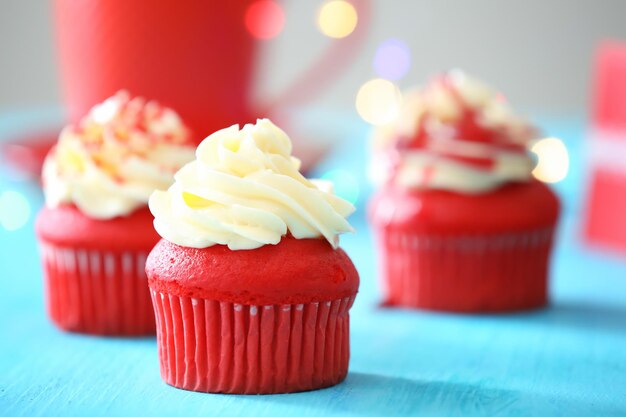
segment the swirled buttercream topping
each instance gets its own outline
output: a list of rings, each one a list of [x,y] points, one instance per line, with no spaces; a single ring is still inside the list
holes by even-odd
[[[375,133],[374,141],[375,163],[379,164],[377,171],[382,172],[382,181],[392,181],[401,186],[424,189],[441,189],[466,193],[478,193],[490,191],[508,182],[521,182],[530,180],[534,162],[528,151],[528,144],[537,137],[534,128],[523,119],[515,115],[503,96],[481,82],[454,70],[436,78],[423,89],[409,92],[405,97],[405,102],[401,116],[395,124],[381,129]]]
[[[225,245],[234,250],[257,248],[267,244],[277,244],[288,232],[297,239],[324,237],[335,248],[338,243],[338,235],[353,230],[346,219],[354,210],[352,204],[334,195],[327,183],[308,180],[299,171],[300,162],[291,155],[292,147],[289,137],[269,120],[260,118],[255,125],[247,124],[240,130],[238,124],[216,132],[205,139],[196,150],[196,159],[176,173],[174,184],[166,191],[155,191],[150,199],[149,206],[155,218],[155,229],[166,240],[182,246],[202,248],[218,244]]]
[[[156,189],[167,189],[173,181],[173,173],[193,158],[193,149],[188,143],[190,134],[178,115],[173,110],[139,97],[131,98],[127,92],[122,91],[93,108],[77,125],[70,125],[61,132],[58,142],[46,158],[43,169],[43,180],[46,203],[50,208],[65,204],[75,204],[85,215],[99,219],[108,219],[129,214],[136,209],[147,204],[150,194]]]

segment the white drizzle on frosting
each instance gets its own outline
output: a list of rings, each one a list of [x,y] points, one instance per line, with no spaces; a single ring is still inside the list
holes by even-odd
[[[147,204],[150,194],[156,189],[166,189],[173,181],[173,173],[193,158],[193,149],[188,143],[190,134],[180,118],[173,110],[139,97],[131,98],[127,92],[121,91],[93,108],[76,126],[68,126],[61,133],[58,142],[45,159],[43,170],[43,181],[46,205],[53,208],[66,204],[73,204],[87,216],[98,219],[108,219],[129,214]]]
[[[332,189],[327,183],[308,180],[299,173],[300,162],[291,155],[292,147],[289,137],[269,120],[260,118],[255,125],[247,124],[240,130],[238,124],[218,131],[206,138],[198,147],[195,160],[176,173],[174,184],[166,191],[155,191],[150,199],[149,206],[155,217],[155,229],[164,239],[181,246],[203,248],[218,244],[225,245],[234,250],[253,249],[269,244],[277,244],[287,232],[297,239],[324,237],[334,248],[338,245],[338,234],[354,231],[346,219],[354,210],[352,204],[332,194]]]
[[[471,194],[491,191],[508,182],[524,182],[530,180],[535,162],[525,148],[534,138],[532,128],[525,120],[515,115],[501,95],[486,85],[458,71],[452,71],[421,89],[408,92],[399,119],[392,125],[378,129],[374,134],[374,153],[370,169],[373,180],[380,185],[390,181],[404,187],[423,189],[439,189]],[[463,117],[467,108],[475,113],[476,122],[481,128],[500,133],[499,138],[505,138],[504,142],[492,142],[476,140],[470,137],[459,137],[454,125]],[[420,129],[425,129],[427,138],[424,144],[413,147],[408,145]],[[473,158],[491,162],[486,166],[472,164],[463,158]]]

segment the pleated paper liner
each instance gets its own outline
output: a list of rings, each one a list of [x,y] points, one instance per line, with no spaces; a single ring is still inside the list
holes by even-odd
[[[305,391],[331,386],[341,382],[347,375],[349,359],[349,309],[354,301],[352,297],[317,303],[276,305],[246,305],[172,295],[151,290],[157,323],[157,338],[161,375],[166,383],[182,389],[205,392],[241,394],[266,394]]]
[[[155,334],[155,323],[145,271],[146,252],[126,252],[118,253],[56,246],[48,243],[41,243],[46,301],[48,313],[53,322],[60,328],[68,331],[104,335],[129,336]]]
[[[553,227],[525,232],[491,235],[457,236],[436,236],[408,233],[400,231],[378,230],[378,246],[380,258],[380,274],[386,290],[386,305],[450,311],[467,312],[512,311],[541,307],[547,303],[547,281],[550,253],[553,237]]]

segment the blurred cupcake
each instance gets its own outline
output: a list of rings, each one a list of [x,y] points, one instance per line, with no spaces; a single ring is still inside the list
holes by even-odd
[[[147,102],[142,98],[131,98],[127,92],[120,92],[93,108],[79,124],[66,127],[61,133],[57,144],[47,156],[43,170],[43,182],[46,204],[37,217],[36,230],[42,253],[48,313],[53,322],[64,330],[106,335],[137,335],[155,333],[155,323],[144,269],[147,255],[159,239],[152,225],[153,219],[147,207],[148,198],[155,189],[167,189],[172,182],[174,172],[193,158],[193,148],[188,146],[189,131],[175,112],[152,101]]]
[[[170,385],[193,391],[256,394],[283,393],[316,389],[337,384],[346,377],[349,358],[349,311],[358,289],[358,274],[348,256],[338,246],[338,234],[353,230],[345,218],[355,210],[351,204],[333,195],[328,183],[309,181],[299,173],[299,161],[291,156],[291,142],[287,135],[268,120],[264,119],[240,128],[236,125],[219,131],[206,138],[198,147],[195,160],[177,172],[175,182],[166,192],[156,191],[150,199],[150,208],[155,217],[155,228],[163,238],[149,255],[146,268],[157,320],[157,338],[162,378]]]
[[[525,309],[543,306],[547,301],[547,275],[554,231],[559,209],[557,197],[547,186],[531,177],[535,162],[528,152],[529,143],[538,137],[535,129],[514,114],[502,96],[480,82],[458,72],[450,72],[434,79],[424,89],[412,91],[407,95],[403,114],[395,125],[376,131],[374,139],[373,174],[381,186],[370,202],[369,213],[377,238],[381,278],[386,289],[385,300],[388,305],[463,312],[483,312]]]

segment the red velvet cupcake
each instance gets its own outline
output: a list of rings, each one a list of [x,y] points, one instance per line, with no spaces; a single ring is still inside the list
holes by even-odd
[[[559,200],[549,188],[532,177],[534,162],[527,149],[537,135],[534,129],[513,114],[501,95],[461,73],[453,72],[438,77],[422,90],[410,93],[403,116],[396,126],[377,132],[373,172],[378,174],[382,184],[370,203],[370,219],[376,233],[381,277],[386,290],[385,301],[387,305],[461,312],[485,312],[519,310],[540,307],[546,304],[549,261],[554,231],[559,211]]]
[[[259,120],[256,125],[235,126],[216,132],[201,143],[196,153],[197,159],[180,170],[168,192],[155,192],[150,199],[150,207],[155,217],[155,228],[163,238],[149,255],[146,268],[157,321],[157,337],[161,374],[165,382],[176,387],[193,391],[247,394],[287,393],[327,387],[341,382],[347,374],[349,358],[349,311],[358,290],[359,277],[351,261],[338,246],[338,234],[353,230],[345,219],[355,208],[332,194],[327,184],[309,181],[298,172],[299,162],[291,156],[291,144],[287,135],[268,120]]]
[[[43,181],[46,204],[37,217],[36,230],[42,254],[48,314],[53,322],[63,330],[106,335],[142,335],[155,333],[155,323],[145,273],[145,259],[160,238],[152,226],[152,217],[147,207],[148,198],[155,189],[166,189],[173,181],[174,172],[193,157],[193,149],[187,146],[189,131],[172,110],[140,98],[131,99],[127,93],[121,92],[97,106],[76,126],[69,126],[61,133],[58,144],[51,151],[44,164]]]

